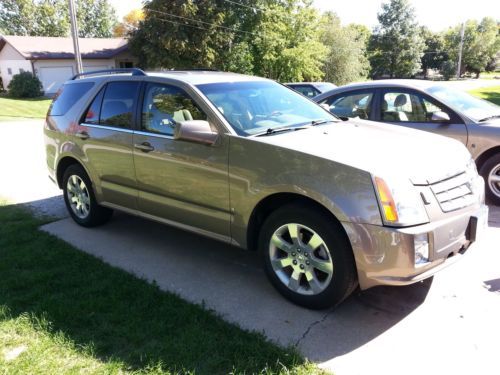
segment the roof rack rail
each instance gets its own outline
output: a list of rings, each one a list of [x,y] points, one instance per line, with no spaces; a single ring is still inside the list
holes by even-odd
[[[132,76],[146,76],[147,74],[142,70],[138,68],[117,68],[113,69],[109,69],[92,71],[84,72],[74,75],[70,80],[74,80],[80,77],[85,76],[99,74],[111,73],[115,74],[126,73],[132,73]]]

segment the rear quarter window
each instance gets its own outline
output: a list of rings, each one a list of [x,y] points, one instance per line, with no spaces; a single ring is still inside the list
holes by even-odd
[[[72,106],[95,85],[93,82],[82,82],[78,83],[65,84],[56,95],[49,109],[49,116],[61,116],[65,115]]]

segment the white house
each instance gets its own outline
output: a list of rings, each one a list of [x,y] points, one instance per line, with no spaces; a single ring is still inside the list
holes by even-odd
[[[45,94],[54,94],[63,83],[76,73],[76,66],[74,58],[72,38],[58,37],[0,36],[0,74],[5,90],[14,74],[26,71],[36,74],[42,83]],[[115,68],[127,68],[134,67],[137,61],[129,52],[126,39],[120,38],[79,38],[79,43],[84,71],[88,71]]]

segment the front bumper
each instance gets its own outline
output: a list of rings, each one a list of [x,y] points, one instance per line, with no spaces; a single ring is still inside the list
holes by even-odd
[[[480,205],[464,213],[441,220],[422,225],[405,228],[395,228],[366,224],[342,223],[350,240],[355,258],[361,290],[380,285],[405,285],[414,283],[427,278],[458,260],[472,245],[481,240],[484,229],[488,222],[488,206]],[[428,234],[429,250],[428,262],[415,265],[415,237],[422,234]]]

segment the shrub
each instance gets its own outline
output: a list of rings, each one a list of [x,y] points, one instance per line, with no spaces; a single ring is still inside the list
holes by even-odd
[[[448,61],[444,61],[441,67],[440,72],[446,80],[448,80],[455,76],[457,68],[455,63],[453,61],[447,60]]]
[[[16,98],[31,98],[38,97],[43,95],[42,86],[41,82],[36,76],[29,72],[23,72],[18,74],[14,75],[8,86],[8,92],[9,96]]]

